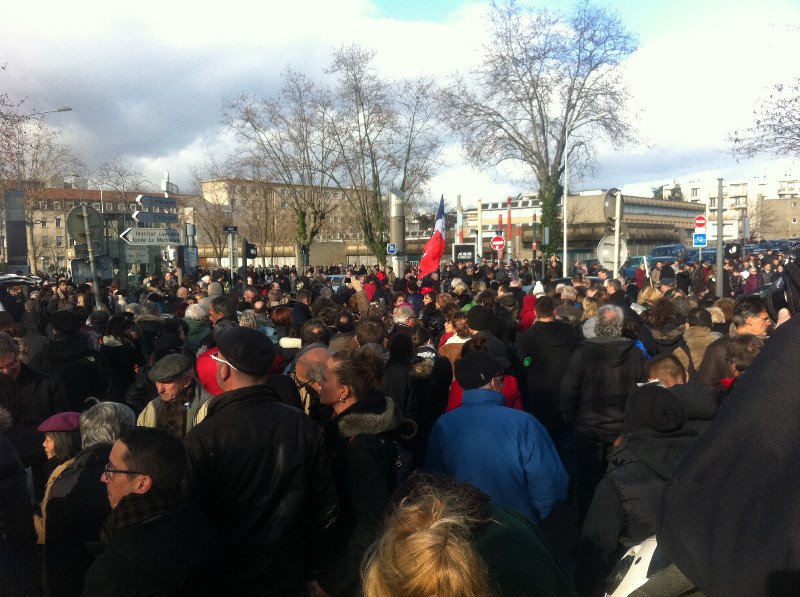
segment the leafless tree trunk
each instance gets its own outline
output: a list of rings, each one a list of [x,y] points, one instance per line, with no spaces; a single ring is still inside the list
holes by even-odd
[[[432,80],[421,79],[398,84],[381,79],[372,67],[374,52],[353,45],[336,51],[329,71],[338,78],[334,133],[341,157],[341,165],[337,174],[337,181],[352,206],[365,243],[381,263],[385,263],[388,234],[387,193],[393,187],[403,191],[409,197],[421,191],[434,169],[442,146],[442,140],[435,118],[435,90]]]
[[[338,163],[338,149],[334,142],[329,128],[333,108],[329,94],[303,74],[287,68],[283,80],[284,84],[278,98],[258,100],[251,97],[242,97],[227,103],[224,119],[241,141],[239,161],[261,183],[277,183],[288,192],[285,197],[294,213],[296,258],[300,265],[300,246],[310,247],[319,233],[326,217],[334,208],[331,190],[333,175]]]
[[[36,271],[39,248],[34,241],[33,228],[35,223],[47,218],[47,207],[40,207],[41,203],[47,200],[46,189],[63,185],[63,179],[67,174],[82,171],[85,166],[72,152],[71,148],[59,142],[60,133],[46,126],[41,117],[20,115],[3,112],[0,154],[0,164],[2,164],[2,191],[18,187],[25,193],[25,219],[28,254],[28,264],[31,272]]]
[[[537,183],[543,207],[543,224],[551,229],[550,252],[561,242],[556,204],[563,190],[560,183],[567,147],[571,164],[594,154],[590,139],[602,136],[616,142],[630,138],[631,130],[623,116],[628,95],[617,66],[636,49],[635,39],[626,29],[616,14],[582,0],[568,17],[543,9],[532,12],[511,0],[493,6],[491,15],[493,31],[482,65],[463,78],[459,78],[443,93],[442,104],[449,124],[459,136],[469,161],[477,167],[488,167],[507,162],[524,164]]]

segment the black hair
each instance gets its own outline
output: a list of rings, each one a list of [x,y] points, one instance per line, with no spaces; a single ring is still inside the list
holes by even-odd
[[[706,308],[696,307],[689,310],[686,317],[686,321],[690,327],[695,327],[699,326],[711,328],[713,324],[712,318],[710,313]]]
[[[184,477],[187,467],[187,456],[182,442],[173,435],[162,429],[143,427],[134,427],[123,432],[119,439],[127,448],[128,454],[125,460],[125,466],[132,470],[151,476],[153,490],[159,491],[179,488]]]
[[[320,343],[328,345],[332,336],[332,332],[322,319],[310,319],[303,324],[300,331],[301,346],[313,343]]]

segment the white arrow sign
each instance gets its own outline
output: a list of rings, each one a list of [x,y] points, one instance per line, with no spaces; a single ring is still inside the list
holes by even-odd
[[[159,229],[137,228],[129,228],[120,234],[120,238],[131,245],[159,245],[180,244],[181,240],[180,230],[176,229]]]
[[[137,222],[149,222],[172,223],[178,223],[178,215],[176,214],[149,212],[134,211],[132,215],[133,220]]]
[[[167,197],[151,195],[137,195],[136,201],[140,206],[147,207],[173,208],[177,207],[176,199],[173,197]]]

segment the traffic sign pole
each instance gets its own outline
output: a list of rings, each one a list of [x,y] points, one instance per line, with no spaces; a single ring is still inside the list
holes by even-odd
[[[88,253],[91,277],[93,282],[94,292],[96,304],[95,305],[95,310],[99,310],[102,308],[102,304],[98,278],[96,268],[94,250],[91,235],[91,229],[87,206],[84,202],[82,206],[82,211],[84,222]]]

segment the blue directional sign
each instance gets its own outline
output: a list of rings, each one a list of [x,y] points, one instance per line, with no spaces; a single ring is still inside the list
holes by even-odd
[[[140,206],[147,207],[172,208],[177,208],[177,203],[175,197],[169,197],[145,195],[137,195],[136,201]]]
[[[395,255],[397,252],[397,247],[395,243],[388,243],[386,249],[387,254],[390,255]]]
[[[178,222],[178,215],[176,214],[163,213],[149,212],[135,211],[132,215],[133,220],[137,222],[149,222],[172,223]]]
[[[707,247],[707,233],[693,233],[693,247]]]

